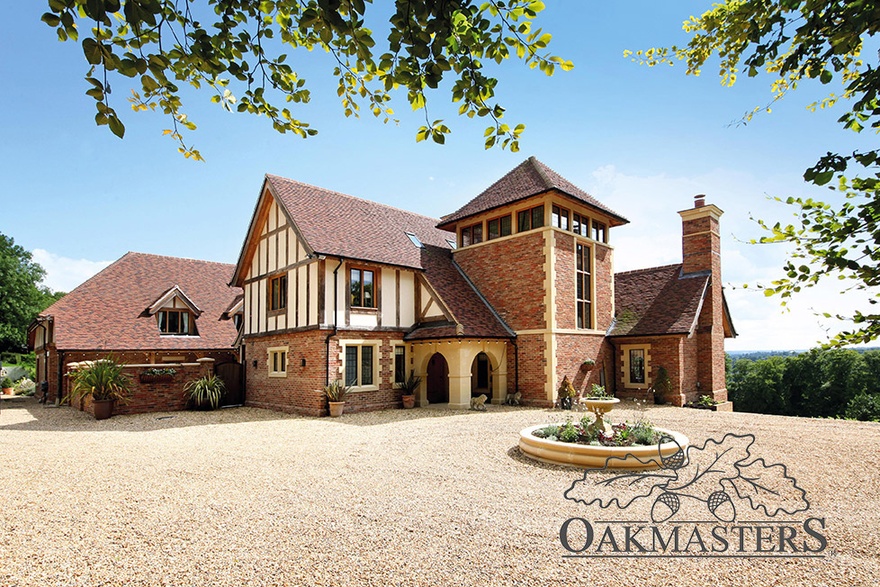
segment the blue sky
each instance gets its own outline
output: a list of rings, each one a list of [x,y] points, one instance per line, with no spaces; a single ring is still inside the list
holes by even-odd
[[[840,311],[863,302],[858,294],[826,287],[798,298],[783,313],[777,299],[741,287],[778,277],[787,251],[744,243],[761,232],[749,216],[788,221],[792,210],[769,201],[767,196],[814,195],[833,200],[836,194],[805,185],[801,173],[828,150],[849,150],[869,139],[841,130],[835,121],[842,111],[807,113],[806,106],[829,88],[804,87],[746,125],[735,124],[745,112],[770,101],[769,79],[742,79],[732,88],[723,88],[711,66],[700,77],[686,76],[682,66],[645,68],[623,57],[623,51],[685,42],[681,21],[708,8],[709,2],[608,2],[565,0],[548,3],[539,24],[554,35],[550,51],[573,61],[576,69],[549,77],[513,62],[499,67],[498,101],[507,108],[507,122],[527,124],[519,153],[483,149],[484,122],[458,118],[445,93],[429,97],[430,118],[444,118],[453,131],[445,146],[415,142],[415,132],[425,115],[411,112],[402,95],[392,104],[401,123],[384,125],[371,117],[347,119],[342,115],[327,57],[317,52],[296,57],[312,88],[312,101],[297,113],[321,132],[308,140],[274,132],[265,119],[224,112],[209,101],[210,93],[187,93],[184,106],[199,130],[188,137],[206,158],[205,164],[185,160],[161,131],[169,125],[160,114],[130,112],[121,80],[112,98],[128,129],[124,141],[93,125],[94,102],[84,95],[86,64],[77,45],[57,42],[54,31],[39,21],[44,2],[13,2],[0,24],[5,90],[0,96],[0,199],[0,230],[31,251],[48,272],[46,285],[67,291],[128,250],[235,263],[265,173],[271,173],[437,217],[457,209],[531,154],[632,221],[611,233],[618,271],[681,261],[679,211],[690,206],[696,193],[723,209],[723,279],[739,337],[726,345],[729,350],[808,348],[838,326],[813,315],[816,310]]]

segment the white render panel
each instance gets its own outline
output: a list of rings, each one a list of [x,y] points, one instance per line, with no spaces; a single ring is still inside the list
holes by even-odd
[[[375,313],[363,314],[352,312],[350,316],[350,325],[353,327],[359,327],[374,328],[378,326],[378,317]]]
[[[297,289],[298,295],[298,317],[297,326],[303,326],[307,325],[306,317],[307,307],[307,290],[306,283],[307,267],[303,266],[297,267],[297,277],[298,285]]]
[[[395,269],[389,268],[383,268],[381,272],[380,284],[381,308],[381,326],[385,326],[392,327],[396,326],[397,313],[396,274]]]
[[[319,263],[315,261],[306,266],[309,274],[310,290],[310,294],[308,300],[308,325],[313,325],[317,324],[318,318],[318,283],[319,285],[318,275]]]
[[[267,228],[269,232],[273,230],[277,227],[276,221],[278,210],[277,202],[273,199],[271,202],[268,215],[268,223]]]
[[[430,292],[424,285],[420,285],[421,289],[421,303],[425,318],[443,317],[444,315],[438,303],[433,298]]]
[[[400,327],[411,327],[415,322],[416,317],[415,306],[415,277],[414,273],[407,271],[401,271],[400,276],[400,300],[397,301],[400,305]]]
[[[257,286],[255,294],[257,298],[259,311],[256,317],[257,332],[264,332],[266,329],[266,325],[267,309],[264,300],[266,300],[266,279],[261,279],[256,282]]]
[[[279,260],[278,262],[280,267],[285,267],[289,264],[288,260],[289,256],[287,248],[287,241],[288,231],[282,231],[277,234],[278,244],[278,249]]]
[[[277,234],[268,235],[267,241],[268,253],[268,263],[267,272],[271,273],[277,270],[279,267],[277,256]]]

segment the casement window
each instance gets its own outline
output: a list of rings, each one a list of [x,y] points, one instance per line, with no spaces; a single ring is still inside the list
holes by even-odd
[[[378,342],[374,344],[350,344],[344,346],[344,367],[345,385],[355,388],[373,387],[378,385]]]
[[[645,353],[644,349],[630,349],[629,352],[628,370],[629,374],[629,382],[635,384],[645,384]]]
[[[569,210],[554,205],[552,208],[551,220],[552,226],[565,230],[569,230]]]
[[[492,219],[487,222],[487,239],[490,240],[501,237],[510,235],[512,231],[511,215],[507,215],[499,218]]]
[[[482,223],[479,223],[463,228],[461,232],[461,245],[462,247],[483,242],[483,230]]]
[[[194,317],[188,310],[160,310],[157,314],[159,330],[161,334],[184,335],[197,335]]]
[[[269,377],[287,377],[287,362],[289,347],[274,347],[268,349],[268,373]]]
[[[270,279],[269,296],[269,300],[268,307],[270,311],[274,311],[281,310],[287,307],[288,290],[287,288],[288,284],[287,275],[285,274]]]
[[[605,224],[599,222],[593,221],[593,240],[600,242],[606,242],[607,236],[606,228]]]
[[[586,245],[579,243],[576,246],[576,301],[576,312],[577,318],[576,323],[578,329],[588,329],[592,328],[591,297],[592,290],[591,275],[591,253],[590,248]]]
[[[350,305],[354,308],[376,308],[376,296],[375,273],[371,270],[356,268],[350,269]]]
[[[544,224],[544,206],[538,206],[527,210],[519,211],[517,216],[518,220],[518,232],[522,232],[536,228],[542,227]]]
[[[572,214],[572,232],[581,236],[588,237],[589,235],[589,218],[585,216],[582,216],[576,213]]]
[[[394,383],[396,384],[405,382],[407,378],[406,373],[406,354],[404,346],[394,346]]]

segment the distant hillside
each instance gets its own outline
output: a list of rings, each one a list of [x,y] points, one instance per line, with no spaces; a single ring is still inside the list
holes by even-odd
[[[809,350],[781,350],[779,351],[728,351],[727,353],[733,362],[744,359],[754,361],[762,360],[774,356],[790,357],[799,355]],[[866,348],[851,349],[863,354],[868,351],[873,351],[880,350],[880,347],[870,347]]]

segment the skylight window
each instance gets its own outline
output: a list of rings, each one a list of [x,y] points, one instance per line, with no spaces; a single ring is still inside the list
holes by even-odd
[[[405,233],[412,243],[418,248],[424,248],[423,244],[415,234],[409,232],[405,232]]]
[[[456,249],[457,247],[457,245],[455,241],[451,239],[446,239],[446,241],[452,249]]]

